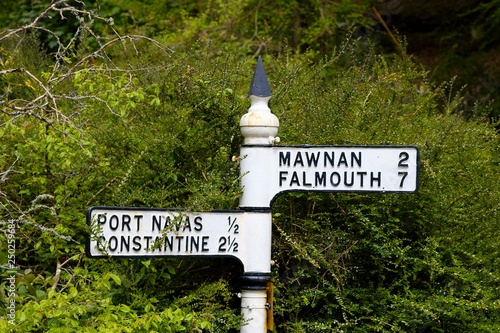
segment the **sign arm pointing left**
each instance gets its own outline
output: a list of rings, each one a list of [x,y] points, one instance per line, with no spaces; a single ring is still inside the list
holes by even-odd
[[[176,210],[120,207],[92,207],[87,212],[87,222],[91,230],[91,234],[87,241],[87,253],[89,257],[121,257],[125,258],[136,257],[175,257],[188,256],[193,257],[210,256],[214,257],[227,256],[237,258],[242,264],[245,272],[270,272],[269,261],[265,262],[261,258],[270,258],[270,250],[271,232],[264,232],[271,218],[270,212],[248,212],[240,210],[204,212],[184,212]]]

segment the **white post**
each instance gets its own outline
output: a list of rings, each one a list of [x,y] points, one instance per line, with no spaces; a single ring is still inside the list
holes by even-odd
[[[245,141],[240,153],[243,194],[240,198],[240,209],[250,211],[269,212],[262,215],[266,220],[263,227],[267,230],[261,230],[263,237],[255,238],[255,246],[269,248],[268,255],[256,259],[263,263],[261,271],[243,272],[241,291],[241,313],[243,314],[244,324],[240,329],[240,333],[267,333],[267,313],[270,306],[267,297],[267,286],[271,278],[271,241],[272,219],[269,199],[265,192],[265,187],[260,186],[265,179],[256,182],[255,178],[260,174],[264,176],[265,172],[258,171],[267,167],[251,162],[260,160],[253,157],[265,147],[270,147],[280,139],[276,137],[279,125],[278,118],[269,110],[268,103],[271,93],[261,57],[259,57],[249,93],[251,105],[248,111],[240,120],[240,128]],[[245,177],[248,172],[253,177]]]
[[[267,332],[267,312],[268,308],[267,299],[267,290],[248,290],[242,289],[241,294],[241,312],[244,319],[244,323],[240,330],[240,333],[248,333]]]
[[[246,114],[240,119],[240,128],[243,136],[245,145],[260,145],[269,146],[276,142],[279,142],[279,138],[275,137],[278,131],[279,121],[277,117],[273,114],[268,106],[268,102],[271,96],[271,93],[263,65],[261,57],[259,57],[250,90],[249,95],[251,102],[251,106]]]

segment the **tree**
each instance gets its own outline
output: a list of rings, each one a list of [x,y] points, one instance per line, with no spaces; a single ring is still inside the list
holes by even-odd
[[[292,20],[296,3],[282,3],[285,30],[275,29],[273,12],[257,6],[257,26],[245,26],[247,2],[227,7],[220,3],[181,2],[173,11],[184,15],[175,28],[155,37],[158,30],[136,18],[125,19],[148,4],[102,2],[102,12],[117,12],[113,20],[76,2],[55,1],[23,26],[0,34],[1,139],[0,166],[0,242],[6,247],[12,224],[16,226],[16,269],[10,269],[7,258],[0,258],[2,301],[5,306],[10,302],[8,277],[15,274],[17,327],[10,326],[5,315],[0,321],[1,330],[94,331],[195,331],[228,332],[241,326],[235,292],[239,266],[232,261],[159,259],[133,260],[93,260],[84,256],[85,236],[91,233],[85,223],[85,210],[92,205],[155,207],[180,207],[194,210],[235,209],[238,201],[238,164],[231,161],[242,141],[237,123],[248,107],[247,90],[254,67],[254,54],[262,51],[272,90],[271,108],[281,121],[280,134],[283,144],[412,144],[421,150],[420,190],[416,195],[294,194],[280,196],[274,204],[273,266],[276,300],[274,312],[278,332],[370,331],[489,332],[499,326],[497,229],[499,189],[491,184],[499,183],[498,134],[489,124],[465,120],[456,113],[462,97],[452,81],[435,86],[405,52],[383,56],[363,38],[354,38],[356,32],[348,33],[343,44],[327,44],[323,34],[336,25],[317,23],[309,12],[300,13],[301,19],[324,29],[297,32],[297,44],[287,45],[272,39],[252,38],[240,41],[237,37],[272,32],[294,35]],[[329,4],[308,4],[337,11],[350,6],[347,1],[339,7]],[[62,16],[77,25],[58,29]],[[58,30],[66,31],[68,39],[59,37]],[[168,22],[158,22],[158,26],[170,27]],[[57,41],[48,48],[48,40]]]
[[[143,296],[135,307],[113,304],[112,299],[123,280],[106,265],[90,263],[84,256],[85,236],[88,232],[84,220],[84,207],[110,184],[110,180],[99,188],[99,182],[105,179],[95,170],[100,167],[105,171],[107,161],[98,144],[99,136],[90,130],[91,122],[106,119],[109,125],[117,122],[126,123],[137,104],[145,99],[151,104],[158,103],[158,90],[154,85],[139,87],[136,72],[145,69],[113,61],[119,51],[137,51],[137,45],[144,41],[163,56],[168,56],[171,51],[148,37],[136,35],[119,35],[112,27],[112,19],[101,17],[93,11],[82,8],[79,1],[74,6],[65,1],[54,1],[30,22],[21,27],[3,32],[0,36],[1,56],[1,130],[2,144],[0,205],[2,226],[15,231],[15,257],[2,257],[2,282],[7,277],[15,277],[16,291],[8,293],[2,283],[3,300],[17,304],[15,326],[5,317],[0,322],[2,330],[18,331],[43,330],[68,330],[71,326],[80,331],[92,331],[106,327],[108,331],[136,331],[155,329],[172,331],[194,327],[210,327],[210,322],[185,310],[165,307],[152,313],[155,301],[150,295]],[[57,31],[50,28],[53,17],[74,19],[78,24],[70,39],[60,37]],[[104,23],[114,34],[103,35],[93,29]],[[42,37],[56,42],[47,48],[39,42]],[[6,245],[8,234],[2,234],[2,247]]]

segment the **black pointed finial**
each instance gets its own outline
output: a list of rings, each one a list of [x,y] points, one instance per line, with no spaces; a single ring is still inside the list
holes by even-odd
[[[261,55],[259,56],[256,68],[254,74],[249,93],[249,96],[265,97],[269,97],[272,95],[268,81],[263,64]]]

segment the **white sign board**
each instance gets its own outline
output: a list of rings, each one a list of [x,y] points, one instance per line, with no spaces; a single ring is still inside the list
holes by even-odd
[[[241,207],[260,206],[255,204],[256,197],[260,203],[263,196],[267,196],[265,200],[272,201],[276,195],[283,192],[300,191],[353,192],[397,192],[408,193],[415,192],[418,187],[418,177],[419,155],[418,148],[411,146],[278,146],[272,147],[242,146],[241,167],[243,172],[242,185],[257,182],[263,185],[254,193],[246,191],[243,199],[244,203]]]
[[[270,256],[270,248],[265,244],[270,244],[271,230],[267,230],[271,219],[271,212],[267,213],[236,211],[217,211],[211,212],[189,213],[176,210],[140,208],[106,207],[92,207],[87,212],[87,223],[91,226],[92,234],[87,243],[87,252],[90,257],[138,257],[171,256],[231,256],[239,259],[244,266],[245,270],[259,270],[258,263],[255,256],[266,255]]]

